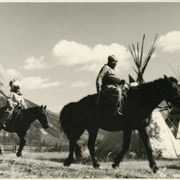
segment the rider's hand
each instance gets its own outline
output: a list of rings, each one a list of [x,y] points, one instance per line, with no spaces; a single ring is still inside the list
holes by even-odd
[[[120,83],[122,85],[124,85],[126,82],[123,78]]]

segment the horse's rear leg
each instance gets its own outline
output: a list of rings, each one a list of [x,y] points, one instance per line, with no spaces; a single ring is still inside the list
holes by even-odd
[[[25,138],[24,140],[25,135],[18,135],[20,139],[20,144],[19,145],[18,152],[15,154],[19,157],[22,156],[22,152],[24,145],[25,147],[26,142]]]
[[[142,128],[138,130],[140,131],[139,132],[141,136],[142,140],[146,150],[147,156],[147,158],[149,162],[150,167],[155,174],[159,168],[157,167],[155,161],[153,157],[151,144],[149,138],[149,137],[145,129],[146,128]]]
[[[124,130],[123,137],[123,144],[122,149],[118,155],[116,157],[113,164],[112,165],[113,168],[115,168],[119,166],[119,164],[123,158],[123,157],[128,150],[129,148],[131,138],[132,130]]]
[[[82,128],[84,129],[80,129],[76,128],[77,129],[74,129],[69,138],[69,155],[67,159],[65,159],[64,164],[64,166],[70,166],[73,161],[73,157],[74,149],[77,144],[77,142],[80,137],[84,131],[86,129]]]
[[[88,147],[91,157],[91,159],[93,163],[93,167],[95,168],[99,168],[100,164],[98,162],[95,151],[95,142],[97,137],[98,129],[91,127],[93,128],[88,129],[89,135],[88,143]]]

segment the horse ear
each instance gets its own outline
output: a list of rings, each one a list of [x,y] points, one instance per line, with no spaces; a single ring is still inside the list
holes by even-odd
[[[42,108],[46,109],[48,107],[46,105]]]
[[[43,109],[43,105],[41,105],[40,108]]]
[[[163,76],[165,77],[163,78],[168,79],[166,75]]]

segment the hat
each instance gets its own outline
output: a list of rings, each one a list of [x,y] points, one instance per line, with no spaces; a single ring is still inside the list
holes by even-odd
[[[117,61],[118,60],[116,56],[114,55],[109,55],[108,58],[108,62],[111,61],[116,60]]]
[[[13,80],[10,81],[9,84],[11,88],[14,88],[15,87],[20,89],[20,84],[18,80],[13,79]]]

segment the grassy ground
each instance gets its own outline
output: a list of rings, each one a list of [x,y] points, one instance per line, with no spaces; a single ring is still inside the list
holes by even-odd
[[[161,160],[157,161],[157,165],[161,168],[158,174],[153,174],[150,169],[147,161],[137,160],[139,161],[131,160],[126,160],[122,162],[119,168],[114,170],[111,166],[112,162],[107,162],[101,161],[102,169],[93,169],[90,161],[88,160],[81,162],[77,162],[69,167],[64,167],[63,165],[64,157],[68,157],[66,153],[58,153],[55,152],[51,153],[24,153],[23,158],[18,158],[13,154],[3,154],[0,158],[0,178],[104,178],[163,178],[180,178],[180,160]]]

